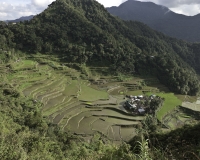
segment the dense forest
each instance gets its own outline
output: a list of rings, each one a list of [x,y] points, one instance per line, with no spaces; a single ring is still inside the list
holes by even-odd
[[[153,74],[159,78],[163,84],[164,84],[173,91],[178,93],[185,94],[196,95],[199,90],[199,83],[195,71],[200,71],[199,60],[199,44],[192,44],[182,41],[166,37],[162,34],[152,30],[143,24],[138,22],[125,22],[109,14],[103,6],[92,0],[76,1],[62,0],[58,0],[52,3],[45,11],[35,17],[30,21],[21,22],[14,25],[6,25],[2,22],[0,33],[1,39],[0,43],[3,48],[9,47],[18,49],[30,53],[38,53],[36,52],[59,54],[67,60],[76,62],[89,64],[95,62],[102,62],[106,65],[108,65],[117,72],[134,72],[142,74],[142,71],[146,65],[147,74]]]

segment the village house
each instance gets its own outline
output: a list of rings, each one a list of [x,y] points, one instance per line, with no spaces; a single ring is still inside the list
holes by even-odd
[[[143,115],[147,113],[148,112],[150,113],[151,110],[150,105],[148,105],[151,101],[152,100],[156,97],[156,95],[146,96],[141,95],[135,96],[129,95],[131,96],[127,96],[125,97],[129,98],[124,104],[124,108],[128,110],[130,112],[134,114],[138,114]]]
[[[127,101],[126,100],[125,105],[129,110],[133,110],[131,109],[135,110],[137,108],[137,104],[132,103],[132,101]]]

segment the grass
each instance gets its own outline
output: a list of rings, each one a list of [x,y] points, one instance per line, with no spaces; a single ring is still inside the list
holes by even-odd
[[[78,99],[82,101],[93,102],[99,100],[104,100],[109,99],[108,93],[103,91],[99,91],[89,87],[84,84],[82,84],[81,87],[81,95],[77,98],[80,98]]]
[[[92,124],[92,130],[101,132],[102,133],[105,135],[107,135],[108,130],[111,125],[109,122],[106,122],[102,120],[99,119],[93,123]]]
[[[31,94],[32,92],[36,92],[35,91],[40,89],[46,86],[47,85],[49,85],[53,83],[52,78],[51,80],[49,79],[44,79],[46,80],[39,81],[35,83],[31,84],[33,85],[23,90],[24,95],[26,95],[26,96]]]
[[[35,90],[31,92],[31,94],[33,97],[37,97],[38,94],[40,94],[40,92],[47,92],[47,96],[49,91],[51,95],[52,90],[55,90],[56,92],[56,88],[62,85],[63,85],[64,81],[64,77],[63,77],[59,79],[58,78],[53,81],[49,83],[45,83],[41,84],[42,85]]]
[[[112,128],[114,135],[114,140],[119,141],[121,141],[120,128],[120,126],[112,126]]]
[[[132,136],[133,138],[136,134],[137,136],[136,129],[137,128],[131,127],[121,127],[120,130],[120,134],[122,139],[126,141],[128,141],[132,139]]]
[[[169,112],[170,112],[175,109],[176,106],[180,106],[182,103],[182,101],[176,97],[173,93],[156,93],[156,95],[161,97],[164,98],[165,98],[165,100],[162,107],[160,109],[157,113],[157,116],[158,120],[162,121],[163,116],[164,116]],[[148,94],[151,95],[151,93]]]
[[[177,120],[174,118],[172,118],[168,124],[169,125],[171,129],[175,129],[177,124]]]
[[[21,90],[25,90],[24,89],[29,87],[33,84],[29,83],[25,83],[19,86],[20,91]]]
[[[90,116],[92,117],[84,118],[79,124],[79,130],[82,130],[86,135],[89,134],[94,134],[94,132],[91,127],[90,124],[91,123],[92,123],[98,119],[99,118],[94,117]]]
[[[143,90],[138,90],[134,91],[129,91],[128,90],[127,95],[134,95],[132,96],[138,95],[142,95],[143,94]]]
[[[71,84],[68,84],[63,92],[63,95],[68,96],[74,96],[78,94],[79,86],[78,85],[78,81],[77,80],[73,80],[69,82]]]
[[[93,103],[89,102],[86,102],[85,104],[87,105],[91,105],[92,107]]]
[[[53,98],[48,101],[47,102],[45,106],[45,108],[47,108],[55,106],[61,103],[61,101],[62,103],[65,97],[62,95],[59,96],[55,98]]]
[[[122,114],[123,112],[122,113],[112,110],[108,109],[104,109],[101,111],[92,111],[92,115],[97,116],[107,117],[110,116],[117,118],[119,117],[120,118],[126,120],[131,120],[140,121],[144,119],[144,117],[140,116],[126,115]]]
[[[55,106],[52,106],[47,108],[43,108],[44,112],[43,110],[43,114],[46,116],[49,116],[53,114],[54,113],[59,112],[57,111],[61,111],[67,107],[68,107],[68,105],[72,104],[70,103],[75,103],[77,100],[76,99],[71,97],[68,97],[64,100],[65,101]]]
[[[135,125],[139,123],[138,121],[130,121],[132,120],[128,121],[130,120],[126,120],[115,118],[100,118],[106,121],[107,122],[111,123],[115,125],[115,124],[118,125]]]
[[[78,116],[80,113],[76,113],[75,116],[72,117],[69,121],[65,127],[66,128],[71,128],[69,129],[73,132],[77,132],[75,133],[81,132],[78,128],[78,124],[82,117]]]
[[[188,115],[181,113],[183,114],[179,114],[180,116],[181,117],[186,118],[190,118],[192,117]]]
[[[31,69],[35,66],[36,62],[31,60],[23,60],[14,65],[14,69],[16,70],[27,69]]]
[[[184,102],[184,101],[191,102],[191,103],[196,102],[197,98],[197,96],[191,96],[185,95],[175,94],[176,97],[180,99],[180,100]]]

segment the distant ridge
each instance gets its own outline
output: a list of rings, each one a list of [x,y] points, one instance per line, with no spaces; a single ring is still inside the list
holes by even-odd
[[[111,13],[111,14],[119,17],[125,20],[131,20],[143,22],[152,28],[165,34],[169,36],[188,41],[193,42],[200,42],[200,34],[199,30],[200,24],[200,14],[193,16],[187,16],[180,14],[175,13],[168,8],[164,6],[158,5],[154,3],[150,2],[143,2],[132,0],[128,0],[122,4],[118,7],[111,7],[106,9]]]
[[[26,20],[31,20],[34,16],[35,15],[31,15],[29,16],[23,16],[17,19],[13,20],[9,20],[5,21],[8,22],[9,24],[9,22],[13,23],[22,22]]]

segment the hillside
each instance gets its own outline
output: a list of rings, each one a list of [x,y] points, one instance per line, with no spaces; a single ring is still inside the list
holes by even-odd
[[[117,146],[111,142],[104,143],[105,139],[102,135],[97,133],[90,137],[90,143],[82,137],[73,135],[73,131],[68,128],[65,130],[47,118],[46,114],[52,112],[51,108],[56,112],[56,106],[49,106],[57,97],[55,97],[57,90],[65,84],[65,81],[61,83],[57,73],[60,72],[60,76],[62,73],[62,80],[70,81],[70,76],[63,77],[63,71],[74,70],[70,68],[66,70],[66,68],[55,71],[51,64],[38,64],[39,70],[32,68],[37,61],[23,60],[27,56],[18,52],[11,52],[15,55],[6,59],[10,62],[1,63],[0,68],[1,73],[0,80],[0,126],[0,160],[17,160],[22,159],[29,160],[41,159],[56,160],[54,159],[62,160],[95,159],[102,159],[102,157],[109,159],[114,156],[110,153],[115,152],[115,158],[124,157],[137,157],[129,151],[124,150],[128,145]],[[42,102],[34,96],[24,94],[24,88],[27,93],[27,87],[29,90],[35,86],[30,86],[31,84],[37,86],[35,85],[39,82],[45,81],[53,91],[44,90],[49,88],[43,84],[31,92],[32,95],[38,89],[40,94],[42,90],[44,100],[47,101],[47,107],[42,99]],[[72,107],[74,111],[78,111],[73,106],[74,99],[69,86],[68,87],[65,92],[70,91],[68,92],[69,98],[65,95],[59,95],[62,97],[67,97],[69,108]],[[47,60],[49,56],[41,58],[43,61]],[[62,103],[59,96],[58,96],[57,103]],[[0,52],[1,61],[2,60],[4,53]],[[16,62],[14,58],[21,59],[20,62]],[[67,106],[67,101],[66,99],[65,104],[62,109]],[[50,85],[53,80],[55,80],[54,84]],[[30,62],[34,62],[32,67]],[[55,83],[60,83],[56,87]],[[123,156],[119,154],[123,152]],[[47,71],[49,74],[46,74],[46,69]],[[75,84],[73,88],[76,88]],[[80,105],[79,108],[83,106]]]
[[[198,155],[199,139],[199,112],[200,104],[198,98],[200,89],[198,75],[200,70],[199,57],[200,43],[189,43],[171,38],[155,31],[140,22],[129,22],[123,21],[109,14],[103,6],[92,0],[56,0],[44,12],[36,16],[32,20],[18,23],[14,25],[0,25],[0,138],[0,159],[4,160],[17,159],[79,160],[86,159],[96,160],[125,159],[129,160],[158,159],[185,159],[185,153],[191,152],[190,160],[197,158],[192,154]],[[134,94],[134,108],[128,107],[127,103],[133,100]],[[193,138],[189,138],[193,132],[197,132]],[[180,151],[180,155],[175,151],[176,146]]]
[[[108,67],[89,67],[75,63],[63,63],[57,55],[41,54],[35,54],[27,55],[18,51],[11,50],[6,53],[0,50],[0,56],[1,60],[0,69],[1,74],[0,79],[0,128],[0,158],[3,160],[11,159],[15,160],[22,159],[60,159],[64,160],[79,159],[117,159],[122,158],[133,160],[141,160],[146,158],[159,159],[171,159],[172,156],[177,159],[182,159],[189,155],[191,160],[195,160],[195,156],[186,152],[198,154],[199,136],[199,124],[194,127],[191,125],[199,123],[199,111],[192,111],[189,101],[193,102],[196,97],[186,96],[191,100],[187,100],[185,107],[177,107],[184,99],[185,95],[182,96],[171,93],[153,77],[138,77],[130,75],[123,75],[113,76]],[[145,97],[152,93],[161,97],[164,101],[163,105],[159,107],[155,105],[156,101],[152,100],[146,104],[157,108],[155,115],[143,115],[133,114],[124,108],[123,105],[126,100],[125,95],[140,95],[146,93]],[[174,130],[188,124],[192,126]],[[157,118],[163,123],[163,127],[158,123]],[[177,148],[183,154],[177,154]],[[171,141],[175,136],[178,141]],[[195,136],[190,136],[195,132]],[[141,139],[141,144],[137,141]],[[198,104],[195,108],[199,108]]]
[[[116,72],[121,72],[147,74],[151,74],[158,77],[160,81],[173,91],[178,93],[196,95],[199,89],[199,83],[195,71],[190,67],[192,67],[197,71],[199,71],[199,63],[197,63],[199,58],[198,53],[194,52],[190,49],[191,45],[184,42],[169,38],[152,30],[146,26],[137,22],[124,22],[121,20],[112,16],[105,10],[103,6],[91,0],[71,2],[73,1],[57,0],[59,1],[54,2],[42,13],[35,17],[29,22],[22,23],[15,25],[3,26],[0,32],[3,36],[2,40],[6,41],[7,45],[23,51],[32,53],[37,52],[55,53],[60,55],[64,61],[78,62],[84,64],[101,64],[109,66]],[[189,56],[196,54],[194,60],[194,56]],[[180,77],[185,77],[184,80]],[[199,45],[197,45],[197,51]]]
[[[175,13],[168,8],[160,5],[155,4],[151,2],[143,2],[132,0],[128,0],[122,4],[118,7],[111,7],[106,9],[111,13],[111,14],[119,17],[125,20],[128,20],[139,21],[146,24],[151,27],[151,28],[161,32],[169,36],[180,39],[192,42],[200,42],[200,34],[198,31],[198,29],[200,25],[199,21],[200,17],[200,14],[193,16],[187,16]]]

